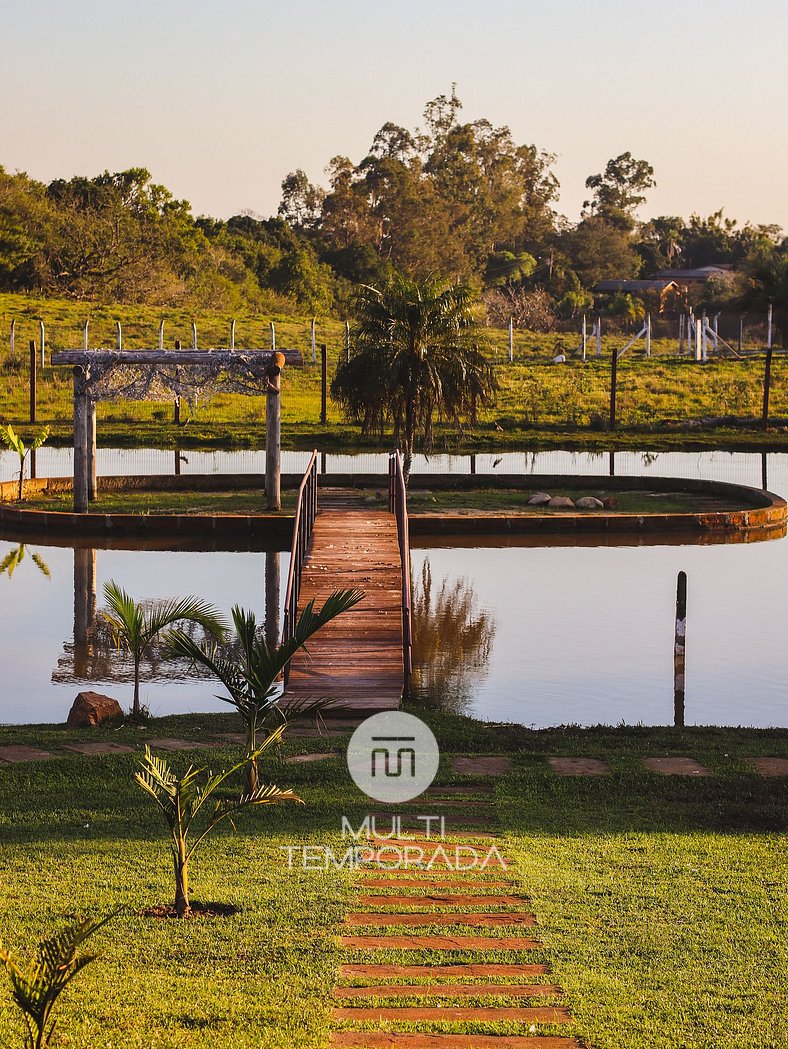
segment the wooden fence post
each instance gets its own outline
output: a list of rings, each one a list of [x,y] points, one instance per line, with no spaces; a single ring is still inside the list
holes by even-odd
[[[773,348],[770,344],[767,349],[764,374],[763,387],[762,429],[768,430],[769,422],[769,409],[770,387]]]
[[[276,551],[266,551],[265,556],[265,604],[264,633],[265,639],[270,651],[274,650],[281,640],[280,631],[280,553]]]
[[[274,321],[270,321],[270,330],[271,352],[276,352],[276,338],[275,325]]]
[[[36,423],[37,419],[37,366],[36,345],[35,340],[30,340],[29,348],[30,352],[29,398],[29,419],[30,423]]]
[[[508,346],[508,357],[509,363],[513,363],[514,355],[513,319],[510,316],[508,328],[508,337],[509,341]]]
[[[13,360],[16,356],[15,342],[15,338],[16,320],[12,318],[10,325],[10,331],[9,335],[10,343],[10,355]]]
[[[122,326],[120,320],[116,321],[117,341],[117,350],[122,351],[123,347]]]
[[[349,362],[350,358],[350,326],[348,320],[345,323],[345,352],[346,362]]]
[[[685,705],[685,671],[687,599],[687,577],[685,571],[679,571],[677,581],[677,588],[674,643],[674,726],[679,727],[684,727]]]
[[[42,369],[45,365],[45,328],[43,320],[39,320],[40,350],[40,362]]]
[[[616,407],[617,385],[617,368],[618,352],[615,346],[612,351],[611,362],[610,408],[609,415],[609,430],[616,430]]]
[[[196,322],[192,321],[192,346],[193,350],[198,350],[197,337],[197,327]]]
[[[97,498],[98,493],[97,470],[97,432],[96,405],[93,400],[89,398],[88,405],[87,428],[87,442],[86,449],[87,453],[88,497],[89,503]]]
[[[83,348],[86,352],[89,348],[89,318],[87,318],[84,323],[83,330]]]
[[[310,331],[311,353],[311,360],[312,364],[316,364],[316,319],[314,316],[311,321]]]
[[[743,337],[744,317],[740,316],[739,324],[738,341],[738,352],[741,353],[743,348]]]
[[[232,318],[230,326],[230,344],[229,346],[230,350],[235,350],[235,338],[236,322],[234,318]]]
[[[180,409],[181,405],[180,396],[176,396],[174,400],[174,425],[180,425]],[[174,347],[176,351],[181,349],[181,342],[177,338],[174,343]]]
[[[160,322],[159,327],[158,346],[159,350],[164,350],[164,322],[163,318]]]
[[[321,424],[327,424],[327,351],[326,344],[321,344],[321,414],[320,418]]]
[[[581,347],[582,361],[586,362],[587,344],[587,327],[586,314],[584,313],[582,317],[581,334]]]

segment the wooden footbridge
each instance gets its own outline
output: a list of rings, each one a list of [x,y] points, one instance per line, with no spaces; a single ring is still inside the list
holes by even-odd
[[[410,558],[405,485],[400,454],[390,457],[388,511],[372,508],[355,491],[318,491],[317,455],[315,451],[299,488],[284,615],[284,637],[288,637],[302,608],[313,598],[317,607],[337,588],[359,588],[366,595],[359,604],[331,621],[312,638],[307,650],[296,654],[286,672],[284,706],[325,697],[333,702],[325,711],[325,717],[354,717],[398,708],[406,692],[411,666],[411,597]]]

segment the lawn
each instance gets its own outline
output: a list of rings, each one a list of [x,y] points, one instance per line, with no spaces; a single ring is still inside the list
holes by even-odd
[[[757,776],[744,757],[787,753],[788,732],[775,730],[568,729],[537,732],[418,710],[432,724],[442,748],[441,782],[452,782],[449,753],[508,753],[513,772],[495,782],[498,825],[524,894],[531,899],[544,947],[527,961],[549,961],[575,1020],[570,1031],[594,1049],[769,1049],[785,1044],[786,947],[784,935],[784,845],[786,784]],[[193,899],[235,904],[232,916],[180,923],[144,917],[144,908],[169,900],[171,877],[160,820],[131,780],[136,756],[76,757],[58,749],[80,735],[57,727],[0,727],[0,743],[29,742],[58,754],[53,761],[0,767],[0,939],[24,951],[76,912],[98,914],[123,905],[125,912],[94,939],[102,957],[81,974],[63,998],[62,1030],[56,1044],[78,1049],[120,1047],[315,1047],[327,1044],[331,990],[342,957],[335,934],[354,897],[352,873],[288,870],[280,845],[302,843],[339,844],[339,814],[357,819],[369,809],[339,760],[293,765],[283,759],[296,752],[343,749],[343,739],[291,739],[267,767],[267,779],[293,787],[307,804],[245,814],[235,834],[219,831],[204,847],[193,872]],[[142,739],[167,735],[199,740],[236,727],[229,715],[163,718],[146,728],[98,729],[89,737],[141,745]],[[612,777],[561,779],[545,764],[547,754],[597,756],[611,763]],[[691,754],[713,773],[704,779],[661,777],[642,768],[641,756]],[[512,961],[511,953],[441,955],[379,952],[376,961]],[[20,1045],[7,988],[0,985],[0,1040]],[[229,748],[208,752],[214,768],[235,756]],[[511,1033],[512,1021],[496,1023],[490,1033]],[[199,754],[171,756],[174,763],[206,759]],[[440,1030],[474,1030],[470,1024],[441,1025]]]

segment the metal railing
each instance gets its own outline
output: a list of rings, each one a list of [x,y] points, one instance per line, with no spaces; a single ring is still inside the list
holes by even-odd
[[[297,619],[303,565],[309,550],[318,503],[318,478],[317,463],[318,451],[314,450],[299,487],[293,529],[293,535],[284,610],[283,642],[292,637]],[[284,670],[284,682],[286,687],[289,678],[290,666],[289,661]]]
[[[412,597],[410,552],[406,489],[401,454],[397,451],[390,454],[388,474],[389,480],[389,510],[396,518],[401,567],[402,585],[402,613],[404,692],[407,697],[410,677],[412,670]]]

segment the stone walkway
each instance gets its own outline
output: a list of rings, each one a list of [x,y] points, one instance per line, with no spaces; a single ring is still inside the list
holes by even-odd
[[[527,961],[529,953],[541,948],[536,919],[519,893],[497,834],[480,835],[475,829],[480,816],[489,830],[494,824],[493,783],[489,780],[429,789],[418,801],[417,812],[444,815],[446,839],[427,838],[423,831],[410,837],[371,839],[374,848],[419,848],[426,867],[392,871],[369,865],[360,872],[355,909],[346,916],[341,943],[349,959],[342,967],[334,995],[332,1045],[373,1049],[380,1046],[420,1049],[565,1049],[581,1044],[572,1036],[538,1034],[539,1026],[571,1023],[571,1015],[562,1003],[562,988],[549,981],[549,965]],[[509,759],[459,756],[452,760],[454,770],[466,775],[497,776],[509,771]],[[476,846],[480,858],[496,845],[507,869],[496,862],[484,871],[457,868],[455,848]],[[440,1025],[459,1022],[481,1030],[500,1022],[519,1025],[518,1035],[441,1032]],[[407,963],[377,961],[381,951],[407,951]],[[485,962],[485,953],[511,952],[512,962]],[[402,1024],[425,1026],[438,1030],[402,1031]],[[430,965],[436,952],[446,960]]]

